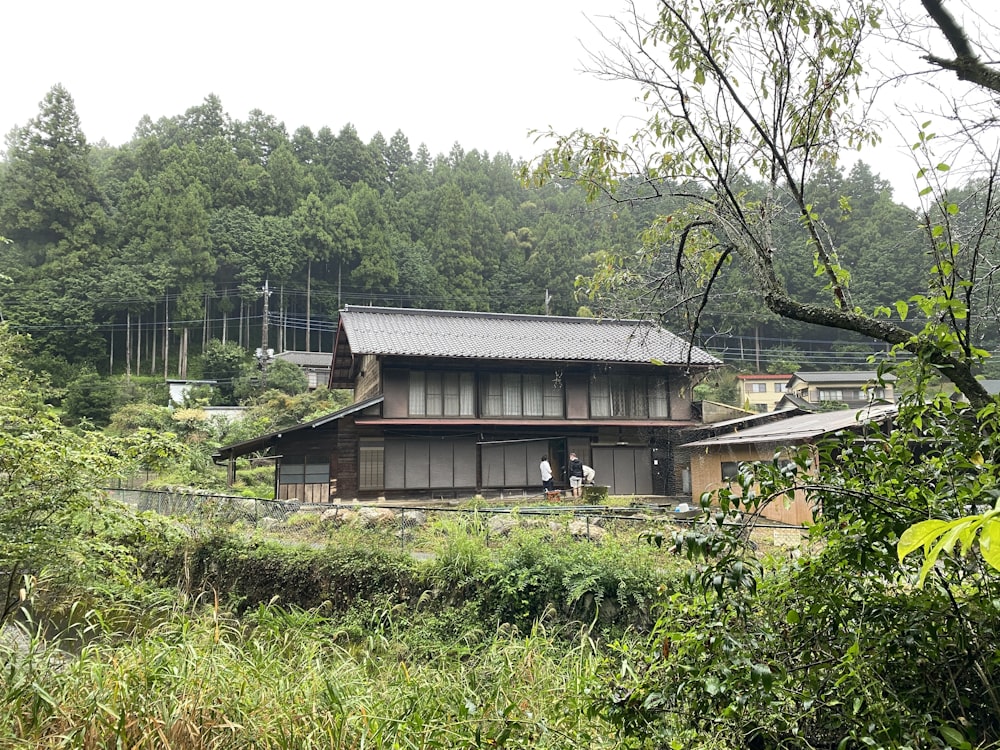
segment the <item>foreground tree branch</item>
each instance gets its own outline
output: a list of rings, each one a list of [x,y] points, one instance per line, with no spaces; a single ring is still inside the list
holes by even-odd
[[[914,300],[884,300],[877,309],[863,310],[852,302],[851,275],[814,196],[813,174],[836,164],[841,151],[879,142],[881,123],[869,119],[870,102],[861,93],[860,82],[865,71],[863,48],[880,24],[881,2],[852,0],[832,10],[820,2],[746,2],[661,0],[655,17],[643,17],[633,2],[626,18],[614,20],[615,35],[604,36],[614,54],[593,56],[599,77],[637,82],[649,107],[648,121],[624,146],[607,136],[579,132],[563,137],[533,165],[530,175],[540,182],[554,177],[573,178],[616,201],[632,199],[628,191],[655,184],[648,196],[686,199],[687,207],[656,218],[644,234],[646,252],[623,256],[595,285],[614,295],[616,287],[641,277],[643,267],[663,273],[657,254],[669,251],[678,289],[702,288],[707,299],[729,256],[737,257],[755,282],[752,290],[770,311],[787,319],[856,333],[911,353],[952,381],[974,406],[983,406],[990,398],[974,375],[982,354],[971,343],[969,323],[977,296],[978,244],[971,262],[962,259],[947,222],[956,207],[943,198],[925,228],[933,248],[927,268],[927,291],[917,300],[927,324],[922,331],[906,318]],[[955,64],[976,72],[989,88],[1000,83],[976,55],[969,41],[938,0],[923,0],[926,9],[956,52]],[[825,281],[825,300],[816,301],[788,283],[779,268],[811,261],[817,277]],[[691,326],[696,329],[704,304],[696,312]]]
[[[1000,74],[983,63],[980,57],[975,51],[965,31],[945,8],[943,0],[921,0],[922,5],[934,23],[944,36],[955,54],[955,58],[944,58],[931,54],[925,55],[925,59],[938,67],[955,72],[958,78],[994,92],[1000,93]]]

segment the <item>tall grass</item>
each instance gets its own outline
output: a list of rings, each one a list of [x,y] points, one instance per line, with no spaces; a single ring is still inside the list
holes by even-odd
[[[479,639],[428,647],[429,631],[413,621],[399,621],[391,608],[372,618],[367,632],[353,631],[321,611],[287,611],[264,605],[236,620],[214,604],[191,611],[175,607],[150,629],[130,634],[102,632],[72,657],[33,641],[27,651],[2,653],[7,665],[0,676],[0,748],[35,748],[536,748],[615,747],[614,729],[584,712],[595,658],[593,644],[582,634],[574,645],[548,635],[541,624],[525,635],[508,626]]]

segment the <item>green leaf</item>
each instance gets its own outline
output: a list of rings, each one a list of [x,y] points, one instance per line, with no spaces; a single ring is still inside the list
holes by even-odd
[[[901,321],[905,321],[907,317],[908,313],[908,305],[903,301],[897,301],[895,304],[896,310],[899,316]]]
[[[897,552],[900,563],[908,555],[917,549],[926,547],[949,528],[950,522],[937,519],[932,519],[915,524],[904,531],[897,544]]]
[[[759,682],[766,691],[770,691],[774,681],[774,675],[767,664],[756,664],[752,666],[751,675],[754,682]]]
[[[708,694],[714,696],[720,693],[722,689],[720,680],[717,677],[711,676],[705,680],[705,689]]]
[[[994,569],[1000,571],[1000,518],[993,518],[986,520],[983,524],[980,539],[980,550],[985,562]]]
[[[968,746],[967,740],[962,732],[948,725],[942,725],[938,728],[942,738],[953,748],[962,748]]]

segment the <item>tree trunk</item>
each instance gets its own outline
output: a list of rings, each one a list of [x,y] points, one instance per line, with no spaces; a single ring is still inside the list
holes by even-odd
[[[283,282],[279,288],[279,297],[280,321],[278,341],[278,348],[279,352],[285,351],[285,340],[286,332],[285,328],[287,321],[283,291],[284,287]]]
[[[135,337],[136,343],[136,352],[135,361],[136,363],[135,372],[137,376],[141,374],[141,369],[142,347],[143,339],[142,316],[137,316],[137,321]]]
[[[165,295],[165,310],[163,330],[163,339],[162,343],[163,349],[163,372],[164,380],[169,379],[169,317],[169,299]]]
[[[189,327],[185,326],[182,330],[179,347],[178,364],[178,377],[182,379],[187,379],[187,366],[189,342]]]
[[[310,259],[307,264],[307,285],[306,308],[306,329],[305,334],[306,338],[305,345],[305,352],[311,352],[311,270],[312,262]]]
[[[208,292],[206,292],[204,298],[203,328],[202,335],[202,345],[201,349],[204,353],[209,337],[209,309],[210,301]]]
[[[156,304],[154,300],[153,307],[153,318],[149,333],[150,338],[149,343],[149,347],[151,354],[150,376],[157,372],[157,356],[156,337],[157,325]]]
[[[130,381],[132,373],[132,338],[131,315],[130,310],[126,311],[126,329],[125,352],[125,369],[126,381]]]

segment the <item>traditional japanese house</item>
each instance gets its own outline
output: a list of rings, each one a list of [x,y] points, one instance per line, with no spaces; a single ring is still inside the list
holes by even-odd
[[[548,456],[558,485],[566,486],[565,468],[570,450],[596,469],[596,483],[609,486],[611,494],[670,495],[682,491],[672,452],[680,429],[692,425],[691,392],[694,377],[722,363],[661,327],[642,321],[350,306],[341,311],[328,386],[354,390],[354,405],[307,424],[220,449],[216,459],[232,461],[236,456],[257,453],[277,457],[277,497],[312,501],[380,497],[461,497],[477,493],[541,493],[540,457]]]

